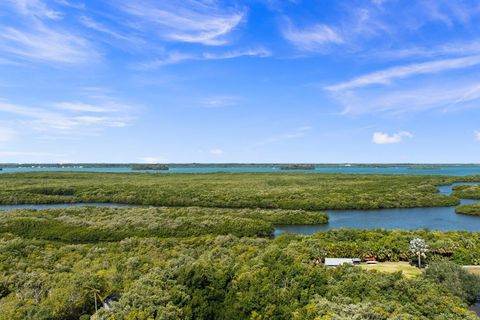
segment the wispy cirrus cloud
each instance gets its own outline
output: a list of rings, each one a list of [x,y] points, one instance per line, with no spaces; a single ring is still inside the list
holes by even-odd
[[[91,136],[97,135],[104,130],[108,128],[119,128],[127,126],[133,119],[132,112],[136,107],[118,103],[114,101],[98,101],[95,103],[76,102],[62,102],[47,104],[37,107],[27,106],[4,102],[0,102],[0,113],[8,114],[14,118],[10,121],[19,124],[27,130],[37,131],[48,135],[69,137],[72,136]]]
[[[82,34],[81,30],[75,30],[65,27],[64,15],[61,10],[61,3],[56,5],[54,9],[45,0],[8,0],[0,4],[0,8],[9,13],[15,19],[0,21],[0,53],[3,52],[4,58],[15,62],[22,61],[37,61],[67,64],[82,64],[98,61],[101,55],[96,47]]]
[[[242,97],[234,96],[212,96],[201,100],[201,103],[204,107],[209,108],[219,108],[238,105],[243,99]]]
[[[199,60],[198,56],[192,54],[173,51],[159,58],[146,62],[140,64],[139,67],[141,69],[155,69],[164,66],[177,64],[185,61],[194,60]]]
[[[480,64],[480,55],[460,58],[439,60],[394,67],[360,76],[351,80],[341,83],[325,87],[326,90],[333,91],[348,90],[367,86],[377,84],[388,84],[397,79],[401,79],[423,74],[429,74],[475,66]]]
[[[202,57],[206,60],[213,60],[232,59],[242,57],[257,57],[264,58],[272,56],[271,51],[263,47],[258,47],[258,48],[239,50],[230,51],[217,53],[204,53]]]
[[[33,31],[26,31],[10,27],[0,28],[0,50],[9,54],[9,57],[16,59],[41,60],[51,62],[57,62],[69,64],[77,64],[97,61],[100,55],[94,47],[85,39],[76,35],[54,30],[46,27],[40,22]]]
[[[263,58],[270,57],[271,53],[268,49],[262,48],[256,48],[254,49],[248,49],[231,51],[210,53],[206,52],[202,54],[190,53],[186,53],[175,51],[169,52],[161,57],[157,59],[140,64],[140,69],[155,69],[164,66],[173,65],[188,61],[220,60],[232,59],[244,57],[254,57]]]
[[[31,16],[32,17],[45,18],[53,20],[59,20],[63,18],[63,12],[50,8],[44,1],[40,0],[6,0],[6,3],[13,7],[17,12],[23,15]]]
[[[381,90],[377,89],[373,90],[359,90],[351,92],[335,91],[334,98],[344,107],[342,114],[346,115],[379,114],[385,114],[396,115],[406,113],[424,112],[430,110],[447,111],[451,111],[463,108],[475,107],[475,102],[480,99],[480,83],[465,83],[465,81],[458,81],[458,83],[446,83],[440,79],[440,80],[430,83],[423,84],[416,87],[397,88]]]
[[[391,135],[387,133],[381,132],[377,132],[373,133],[372,140],[373,143],[378,144],[396,144],[402,142],[404,138],[413,138],[413,134],[407,131],[400,131],[402,132],[395,133]]]
[[[232,33],[246,20],[248,8],[236,4],[226,4],[213,1],[194,0],[178,1],[129,0],[109,3],[105,12],[89,10],[92,6],[81,6],[70,1],[22,0],[8,0],[0,5],[0,9],[7,9],[16,19],[0,21],[0,53],[4,53],[6,61],[18,61],[59,63],[72,65],[79,64],[90,64],[101,61],[104,55],[111,53],[110,49],[120,49],[134,55],[132,64],[147,69],[153,69],[186,61],[231,59],[244,56],[271,57],[270,51],[262,47],[232,48],[227,51],[205,52],[187,44],[210,46],[221,46],[233,43]],[[180,50],[174,47],[176,43],[184,43],[185,47]],[[79,18],[73,19],[64,19],[73,12]],[[137,61],[150,60],[143,63]]]
[[[100,113],[104,113],[115,112],[120,111],[123,107],[111,102],[104,104],[94,104],[74,101],[72,102],[64,102],[54,103],[53,106],[58,109],[73,111],[81,112]]]
[[[120,40],[126,40],[130,41],[132,39],[115,31],[111,28],[99,22],[88,16],[84,15],[79,18],[80,23],[86,27],[93,30],[106,34],[113,37],[114,38]]]
[[[223,45],[228,43],[227,35],[235,29],[242,21],[245,17],[246,13],[245,9],[233,7],[229,8],[224,6],[220,6],[216,1],[200,1],[190,0],[179,2],[170,0],[158,2],[158,1],[143,0],[137,1],[130,0],[116,3],[115,4],[116,8],[127,14],[129,18],[134,20],[137,25],[141,28],[154,28],[155,32],[162,38],[172,41],[191,43],[197,43],[205,45]]]
[[[297,17],[287,11],[283,12],[288,18],[282,22],[281,28],[285,38],[300,50],[316,52],[326,54],[334,52],[356,54],[363,52],[373,56],[380,52],[384,55],[398,55],[399,53],[411,55],[417,51],[415,46],[405,46],[414,43],[411,36],[416,35],[429,25],[443,24],[453,30],[453,27],[469,28],[473,26],[476,18],[480,17],[480,7],[476,1],[450,1],[446,0],[413,2],[406,6],[402,3],[397,1],[383,1],[359,0],[353,7],[349,1],[336,1],[340,9],[334,17],[328,16],[322,19],[312,19],[308,20],[303,16]],[[304,27],[300,29],[293,26],[301,21]],[[426,54],[428,50],[421,50],[420,54]],[[421,42],[424,46],[426,40]],[[374,50],[370,49],[373,44]]]
[[[480,65],[480,55],[473,55],[469,56],[446,59],[440,59],[424,62],[401,65],[392,67],[358,76],[353,79],[323,87],[344,107],[343,114],[353,114],[380,113],[399,114],[409,112],[419,112],[436,109],[443,111],[449,111],[468,107],[480,98],[480,88],[479,79],[473,73]],[[450,74],[458,70],[466,70],[461,77]]]
[[[320,50],[331,47],[333,45],[343,44],[344,40],[337,30],[330,26],[323,24],[317,24],[301,29],[295,26],[288,20],[282,31],[284,37],[298,48],[305,51]]]

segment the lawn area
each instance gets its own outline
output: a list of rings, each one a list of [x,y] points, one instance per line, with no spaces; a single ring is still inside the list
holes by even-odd
[[[374,265],[369,265],[363,264],[359,266],[362,268],[368,270],[375,270],[383,272],[392,273],[396,272],[401,271],[406,278],[413,278],[418,276],[423,272],[416,267],[411,265],[407,262],[384,262]]]
[[[464,266],[465,269],[469,272],[473,274],[475,274],[480,275],[480,266],[477,266],[473,265],[471,266]]]

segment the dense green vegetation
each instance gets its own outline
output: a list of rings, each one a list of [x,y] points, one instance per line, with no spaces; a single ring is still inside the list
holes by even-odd
[[[340,257],[358,257],[362,258],[373,257],[380,261],[409,261],[416,262],[409,249],[409,241],[415,238],[420,238],[425,240],[429,247],[429,254],[447,257],[451,260],[459,264],[466,265],[480,265],[480,233],[463,232],[459,231],[455,232],[444,232],[423,230],[413,231],[398,231],[376,230],[367,231],[363,230],[347,229],[341,229],[318,233],[309,237],[303,237],[306,242],[310,241],[315,244],[324,251],[327,256]],[[301,239],[301,236],[288,235],[293,239]]]
[[[463,185],[459,185],[454,187],[454,195],[460,198],[469,199],[480,199],[480,185],[476,184],[465,184]]]
[[[439,206],[458,204],[458,198],[439,195],[435,186],[455,182],[457,178],[433,176],[324,175],[293,173],[269,174],[177,174],[24,173],[0,175],[0,202],[5,204],[32,203],[109,202],[164,206],[131,208],[83,207],[65,209],[4,211],[0,220],[0,320],[33,319],[49,320],[92,319],[96,320],[205,319],[302,319],[414,320],[479,319],[468,307],[480,291],[480,278],[468,273],[458,265],[480,265],[480,233],[459,232],[360,230],[331,230],[310,236],[284,235],[272,239],[273,226],[277,224],[315,224],[328,222],[322,209]],[[355,267],[325,268],[321,262],[325,257],[374,257],[380,261],[406,261],[416,266],[416,258],[410,250],[410,241],[416,238],[424,239],[429,249],[421,264],[429,266],[417,276],[408,278],[399,273],[387,273]],[[110,309],[102,308],[101,299],[113,294],[120,298]],[[99,311],[95,310],[95,296],[99,303]]]
[[[95,202],[107,202],[161,206],[188,206],[238,208],[298,209],[310,210],[392,208],[459,205],[458,197],[439,195],[435,186],[454,182],[459,178],[436,176],[377,175],[312,174],[306,173],[225,173],[203,174],[160,174],[128,173],[122,174],[100,173],[21,173],[0,175],[0,204]]]
[[[365,239],[372,245],[379,240],[377,247],[371,247],[372,253],[381,252],[382,245],[408,246],[408,240],[421,235],[430,241],[449,242],[456,247],[456,239],[464,238],[460,245],[474,252],[479,252],[479,235],[456,233],[361,231],[346,230],[325,233],[312,237],[282,236],[274,240],[228,236],[191,237],[186,239],[130,238],[118,242],[90,244],[63,244],[37,240],[28,240],[5,234],[0,239],[0,319],[77,319],[82,315],[84,320],[95,313],[94,290],[102,297],[115,293],[121,299],[110,309],[100,309],[93,319],[325,319],[351,319],[352,311],[358,319],[479,319],[466,309],[480,283],[477,277],[467,275],[450,262],[430,258],[429,270],[419,278],[407,279],[399,273],[387,274],[353,267],[325,268],[313,262],[339,245],[350,251]]]
[[[480,203],[475,203],[477,204],[470,204],[459,206],[455,209],[456,213],[461,214],[471,215],[480,216]]]
[[[274,225],[283,224],[323,224],[329,222],[326,213],[296,210],[226,209],[189,207],[179,208],[131,208],[125,209],[85,207],[78,208],[43,210],[18,210],[5,213],[0,221],[0,232],[9,232],[23,237],[50,240],[77,242],[108,241],[117,241],[129,237],[181,237],[198,236],[207,234],[222,235],[232,234],[238,236],[252,236],[269,237],[273,235]]]

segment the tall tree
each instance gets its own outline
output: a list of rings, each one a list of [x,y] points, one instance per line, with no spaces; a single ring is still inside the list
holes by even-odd
[[[410,251],[417,256],[418,260],[418,267],[421,268],[421,257],[425,258],[428,251],[428,246],[424,240],[420,238],[415,238],[410,241]]]

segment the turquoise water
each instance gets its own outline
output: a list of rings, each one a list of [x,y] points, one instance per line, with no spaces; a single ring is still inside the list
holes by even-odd
[[[369,167],[362,167],[339,165],[337,166],[319,167],[314,170],[282,170],[272,167],[214,167],[198,167],[194,168],[186,167],[174,167],[167,171],[148,171],[146,172],[164,173],[202,173],[225,172],[298,172],[321,173],[372,174],[408,174],[431,175],[450,175],[454,176],[475,175],[480,174],[480,165],[441,165],[423,169],[416,167],[410,168],[406,166],[388,167],[373,168]],[[146,171],[136,171],[132,170],[128,167],[116,168],[59,168],[4,168],[0,173],[23,172],[56,172],[60,171],[73,172],[112,172],[121,173],[144,172]]]

